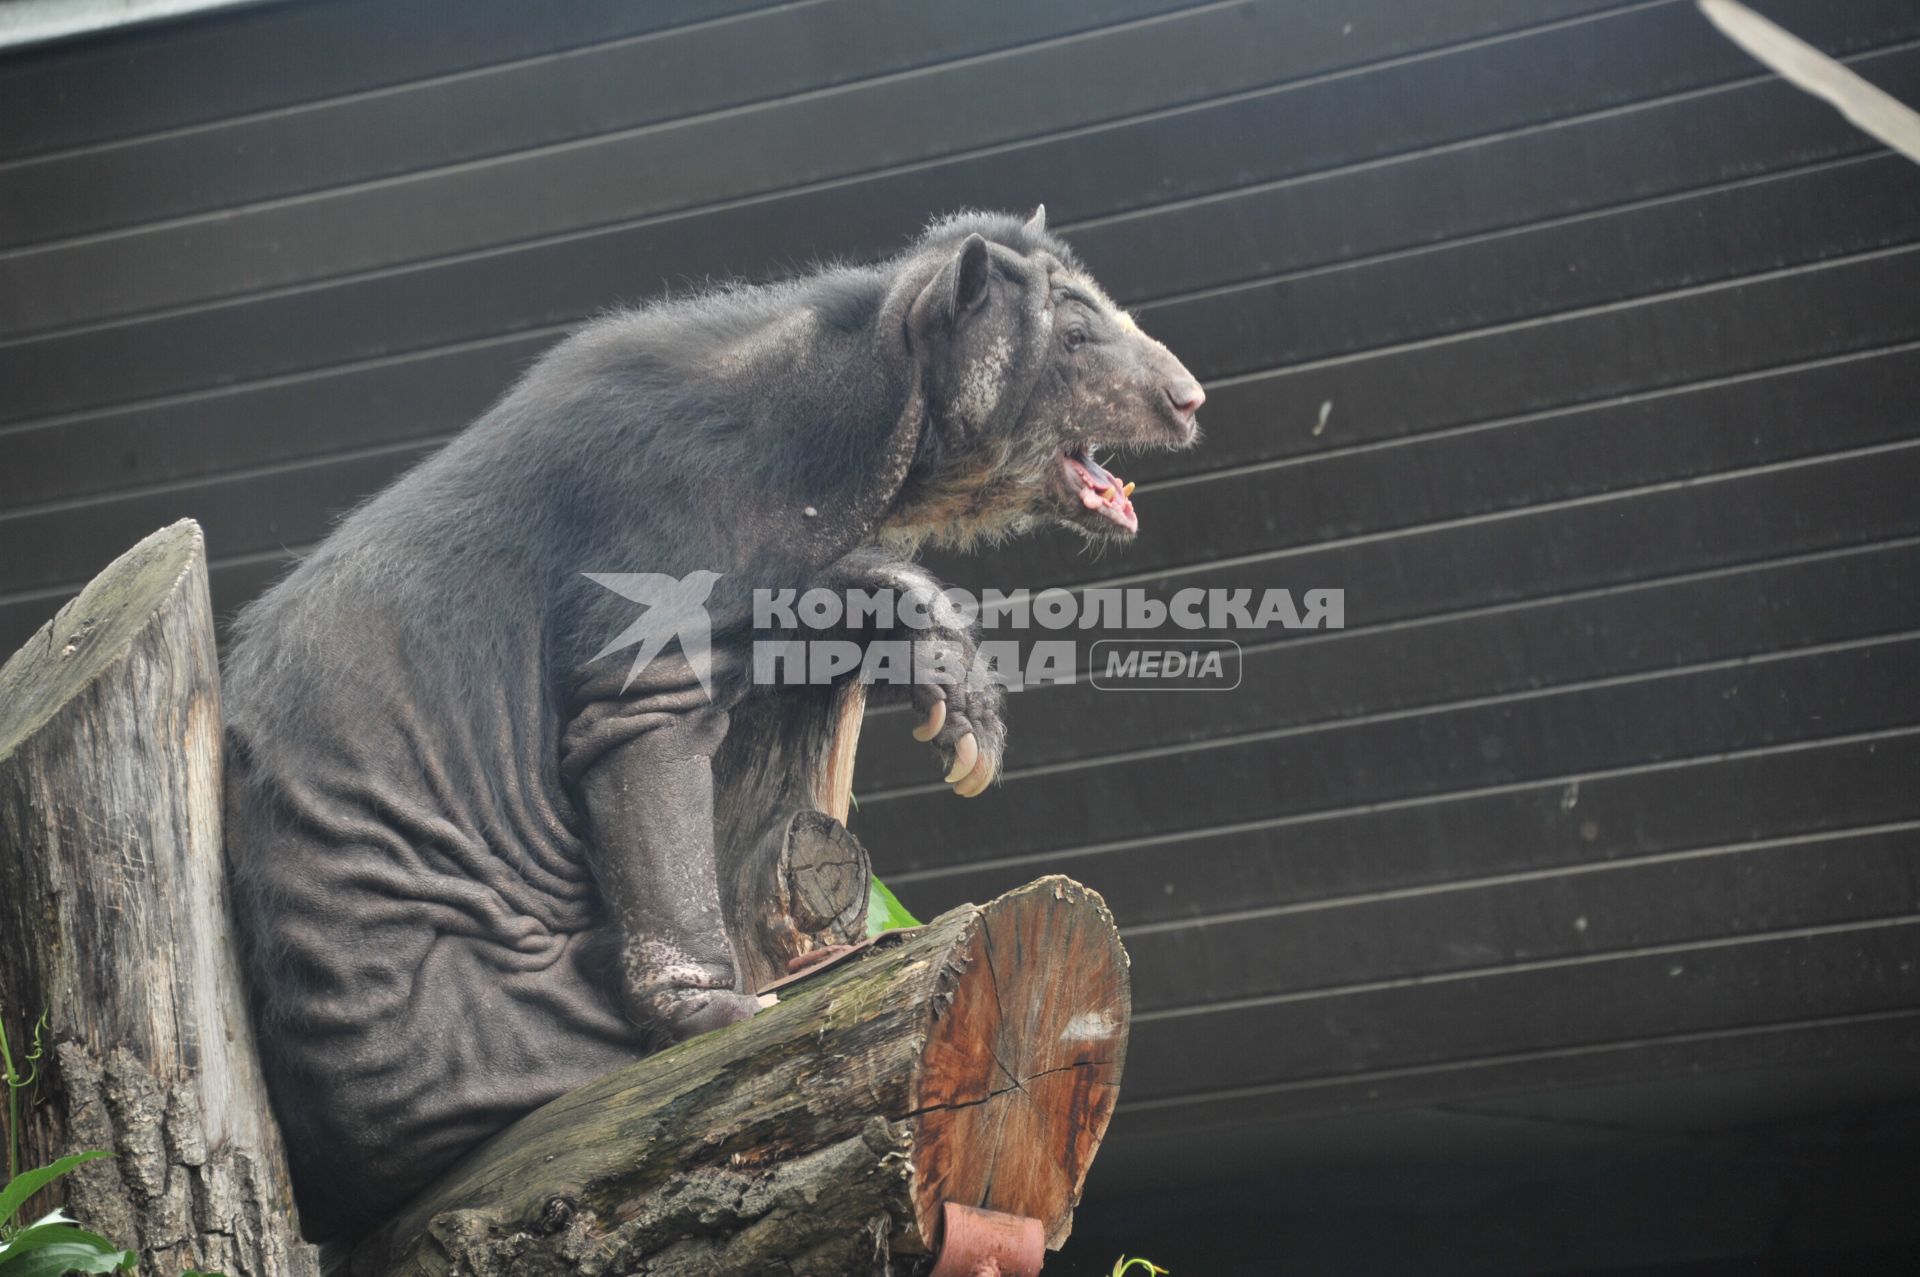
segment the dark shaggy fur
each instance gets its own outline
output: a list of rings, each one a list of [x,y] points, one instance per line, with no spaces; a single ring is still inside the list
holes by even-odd
[[[752,1013],[728,936],[739,844],[793,796],[789,760],[811,758],[824,725],[820,690],[753,687],[748,676],[750,590],[828,584],[933,588],[933,582],[877,545],[999,535],[1047,518],[1102,536],[1129,530],[1078,495],[1068,457],[1089,444],[1179,446],[1191,441],[1199,386],[1099,293],[1041,221],[969,213],[937,224],[899,258],[616,313],[588,325],[539,361],[495,407],[433,457],[346,518],[315,553],[239,618],[227,663],[229,849],[269,1083],[287,1136],[306,1232],[319,1239],[362,1232],[489,1133],[648,1048]],[[715,695],[706,696],[675,648],[626,687],[627,654],[590,659],[638,610],[582,572],[695,573],[721,573],[712,595]],[[934,748],[981,758],[961,792],[982,788],[1000,765],[999,699],[988,688],[915,687],[915,703],[947,714]],[[953,624],[926,639],[970,651],[971,636]]]

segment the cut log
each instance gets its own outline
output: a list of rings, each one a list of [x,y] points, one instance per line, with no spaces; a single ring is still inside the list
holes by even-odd
[[[115,1151],[64,1179],[68,1212],[98,1233],[139,1251],[143,1273],[171,1277],[193,1267],[261,1277],[316,1273],[316,1253],[298,1239],[283,1156],[254,1054],[224,896],[221,829],[221,722],[214,637],[200,529],[185,520],[148,537],[106,569],[0,670],[0,1012],[16,1030],[46,1010],[54,1044],[37,1102],[23,1114],[25,1166],[90,1147]]]
[[[328,1265],[361,1277],[426,1274],[600,1273],[701,1274],[749,1273],[888,1274],[895,1258],[937,1249],[943,1205],[950,1202],[1041,1220],[1049,1247],[1061,1244],[1117,1096],[1130,1020],[1127,962],[1111,918],[1097,894],[1065,878],[1045,878],[980,907],[957,908],[916,931],[891,933],[863,951],[780,989],[781,1003],[742,1024],[692,1040],[615,1072],[530,1114],[477,1150],[383,1229]]]

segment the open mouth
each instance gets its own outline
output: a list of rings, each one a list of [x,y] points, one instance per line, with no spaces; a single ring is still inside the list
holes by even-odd
[[[1134,487],[1103,467],[1095,457],[1093,445],[1071,449],[1062,455],[1062,472],[1072,497],[1082,506],[1130,533],[1138,532],[1138,519],[1130,498]]]

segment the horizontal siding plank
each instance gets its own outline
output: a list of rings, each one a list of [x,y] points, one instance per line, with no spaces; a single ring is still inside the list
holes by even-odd
[[[1920,253],[1902,249],[1777,275],[1738,280],[1640,301],[1358,354],[1247,377],[1209,388],[1209,412],[1237,419],[1298,422],[1295,431],[1270,431],[1269,456],[1291,455],[1388,439],[1762,369],[1790,360],[1829,357],[1913,340],[1920,328],[1904,320],[1898,300],[1920,286]],[[1321,403],[1334,404],[1320,435],[1312,433]]]
[[[0,334],[33,332],[559,234],[848,176],[1031,137],[1037,119],[1056,131],[1199,102],[1190,64],[1208,65],[1207,90],[1217,96],[1342,66],[1349,47],[1295,46],[1292,7],[1275,4],[1206,9],[895,81],[549,150],[61,246],[0,254]],[[1666,6],[1640,9],[1386,67],[1366,93],[1329,93],[1327,119],[1289,113],[1304,138],[1351,138],[1368,155],[1367,138],[1389,120],[1416,126],[1404,145],[1452,140],[1573,97],[1595,107],[1748,75],[1752,66],[1688,9]],[[1867,0],[1817,24],[1837,52],[1852,52],[1915,35],[1920,16],[1896,0]],[[1435,23],[1449,8],[1408,10]]]
[[[1349,718],[1404,712],[1419,706],[1504,695],[1908,630],[1920,631],[1920,543],[1910,541],[1673,580],[1655,580],[1580,596],[1373,628],[1268,637],[1240,657],[1238,685],[1230,691],[1165,693],[1141,689],[1102,690],[1086,679],[1089,644],[1078,645],[1083,668],[1075,684],[1028,689],[1007,700],[1008,766],[1024,770],[1115,751],[1164,747],[1261,730],[1300,729]],[[915,716],[904,709],[873,714],[856,765],[863,793],[875,795],[925,782],[930,763],[924,751],[903,747]],[[1177,647],[1181,635],[1163,631],[1151,637]]]
[[[1235,1006],[1159,1019],[1138,1017],[1129,1045],[1127,1092],[1135,1101],[1441,1061],[1715,1030],[1815,1017],[1902,1011],[1920,1005],[1920,964],[1913,961],[1920,918],[1897,923],[1536,967],[1263,1004]]]
[[[48,571],[35,569],[31,560],[47,552],[58,553],[82,564],[105,565],[143,534],[125,535],[133,527],[159,527],[186,516],[201,521],[215,553],[249,555],[278,546],[305,544],[318,539],[340,515],[419,459],[423,450],[402,445],[398,450],[385,450],[328,464],[325,484],[310,483],[312,476],[299,471],[206,485],[188,493],[129,499],[112,505],[113,524],[85,536],[84,543],[61,548],[46,542],[39,531],[0,519],[7,556],[0,560],[0,576],[21,585],[49,588],[58,584]]]
[[[26,502],[67,500],[263,466],[324,458],[330,454],[407,441],[436,443],[476,418],[557,339],[546,335],[508,337],[453,349],[396,358],[181,397],[52,425],[0,430],[0,447],[9,463],[0,473],[0,507],[15,509]]]
[[[1113,295],[1129,304],[1512,228],[1871,151],[1875,145],[1831,113],[1809,111],[1801,91],[1774,78],[1732,83],[1623,107],[1612,107],[1424,150],[1261,181],[1191,199],[1176,210],[1154,207],[1105,216],[1068,227],[1073,244]],[[1904,100],[1920,94],[1920,50],[1908,45],[1847,58],[1850,68]]]
[[[1218,378],[1593,306],[1912,242],[1920,236],[1920,167],[1900,156],[1876,155],[1720,190],[1355,265],[1147,305],[1139,310],[1140,323],[1175,350],[1199,351],[1197,375]],[[1845,219],[1832,216],[1836,206],[1849,210]]]
[[[672,29],[649,38],[598,43],[553,56],[314,105],[303,111],[249,117],[0,167],[0,248],[67,238],[580,139],[838,85],[1094,28],[1194,3],[1190,0],[1100,0],[1065,7],[999,0],[906,13],[890,0],[839,0],[751,11],[737,20]]]
[[[145,495],[128,495],[96,509],[90,506],[64,508],[39,516],[0,516],[0,537],[9,551],[0,562],[0,580],[8,590],[21,592],[55,587],[73,579],[72,565],[104,564],[142,535],[133,529],[163,526],[181,517],[196,518],[207,532],[213,554],[250,556],[274,547],[312,544],[329,532],[337,517],[417,463],[432,447],[404,443],[324,463],[226,479]],[[79,541],[62,541],[73,534]]]
[[[1127,934],[1136,1013],[1411,977],[1823,926],[1864,919],[1920,914],[1920,827],[1919,823],[1902,830],[1839,834],[1660,860],[1610,864],[1514,882],[1454,885],[1417,894],[1298,907],[1282,913],[1196,922]]]
[[[1238,1089],[1206,1095],[1170,1094],[1148,1102],[1123,1095],[1107,1142],[1110,1147],[1176,1134],[1188,1141],[1205,1127],[1238,1126],[1353,1110],[1408,1108],[1518,1094],[1578,1093],[1581,1089],[1685,1077],[1712,1079],[1718,1074],[1877,1063],[1910,1069],[1920,1058],[1920,1009],[1818,1018],[1799,1023],[1744,1026],[1726,1030],[1510,1055]],[[1284,1128],[1275,1128],[1274,1139],[1285,1139]]]
[[[0,158],[45,154],[321,100],[679,26],[768,5],[773,0],[667,0],[638,6],[626,0],[569,0],[564,24],[521,0],[412,0],[402,7],[385,0],[329,0],[325,3],[280,3],[203,18],[114,32],[58,46],[0,54]]]
[[[883,875],[961,863],[986,851],[999,858],[1175,833],[1194,824],[1223,825],[1535,781],[1551,777],[1897,728],[1920,720],[1920,681],[1905,676],[1920,655],[1920,641],[1904,636],[1839,648],[1773,655],[1731,668],[1720,666],[1377,720],[1332,724],[1310,734],[1261,735],[1031,772],[1012,771],[988,802],[961,807],[936,780],[921,789],[862,795],[855,831],[875,852]],[[944,831],[936,841],[925,836],[929,826]]]
[[[1194,811],[1190,825],[1165,834],[1119,838],[1111,843],[1051,848],[1017,857],[978,857],[916,872],[893,872],[894,846],[874,845],[882,870],[909,906],[929,915],[963,902],[985,900],[1049,871],[1065,872],[1097,884],[1122,925],[1177,924],[1232,911],[1272,908],[1646,856],[1824,834],[1855,827],[1908,823],[1920,818],[1920,728],[1890,734],[1645,766],[1392,802],[1214,826],[1208,812]]]

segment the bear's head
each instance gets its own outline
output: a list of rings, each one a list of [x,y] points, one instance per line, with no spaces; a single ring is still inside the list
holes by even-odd
[[[1091,539],[1131,538],[1139,527],[1129,485],[1101,460],[1119,452],[1190,447],[1198,438],[1196,413],[1206,397],[1198,381],[1166,347],[1143,332],[1046,230],[1044,206],[1025,222],[988,215],[961,215],[934,226],[908,260],[907,273],[918,291],[906,313],[906,339],[922,372],[926,424],[917,454],[885,527],[905,539],[960,543],[1012,534],[1044,522],[1063,523]]]

